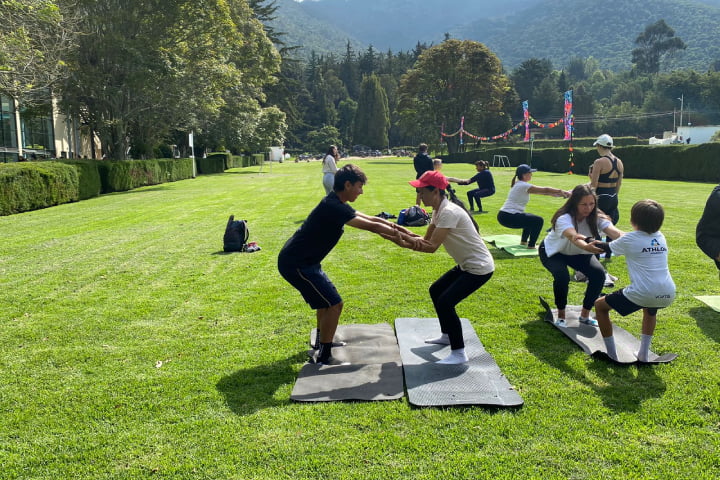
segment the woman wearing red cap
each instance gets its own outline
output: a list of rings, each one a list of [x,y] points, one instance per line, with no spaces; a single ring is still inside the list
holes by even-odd
[[[557,188],[536,186],[529,183],[532,178],[532,173],[538,171],[525,164],[521,164],[516,169],[516,173],[512,180],[511,187],[506,200],[497,215],[498,222],[503,226],[510,228],[522,229],[521,244],[531,248],[536,248],[536,242],[542,230],[544,222],[542,217],[525,212],[525,208],[529,200],[530,194],[539,194],[566,198],[570,196],[569,192]]]
[[[479,233],[477,224],[461,202],[448,187],[448,179],[439,171],[427,171],[418,179],[409,183],[416,188],[417,194],[425,206],[432,207],[433,211],[431,222],[424,237],[410,237],[403,235],[403,245],[414,250],[433,254],[442,244],[457,264],[432,284],[429,290],[441,327],[441,334],[438,338],[426,339],[426,343],[450,345],[451,354],[437,363],[444,364],[461,364],[469,360],[465,352],[461,322],[455,310],[455,306],[486,283],[492,277],[494,270],[494,261]],[[450,196],[449,200],[446,196],[447,191]]]

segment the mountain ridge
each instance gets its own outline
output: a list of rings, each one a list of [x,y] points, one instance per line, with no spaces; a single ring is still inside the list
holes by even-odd
[[[301,45],[306,56],[311,50],[319,54],[343,53],[348,41],[357,53],[372,44],[376,51],[393,51],[410,50],[419,42],[427,45],[440,43],[447,32],[454,38],[475,40],[485,44],[498,55],[506,69],[512,69],[528,58],[549,58],[556,68],[562,68],[570,58],[595,57],[605,69],[620,70],[629,68],[635,38],[651,23],[663,19],[689,47],[665,64],[665,70],[688,68],[703,71],[720,58],[720,0],[655,0],[648,2],[613,0],[577,0],[571,4],[558,0],[455,0],[452,10],[447,8],[443,0],[397,0],[391,3],[381,0],[318,0],[298,2],[294,0],[277,0],[278,14],[273,26],[278,30],[286,32],[285,43]]]

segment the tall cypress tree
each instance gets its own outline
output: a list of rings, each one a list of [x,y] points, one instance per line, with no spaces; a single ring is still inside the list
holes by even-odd
[[[387,96],[377,76],[373,74],[364,77],[361,86],[357,112],[355,122],[355,133],[354,138],[356,142],[378,149],[386,148],[388,145],[388,131],[390,124],[388,101]]]

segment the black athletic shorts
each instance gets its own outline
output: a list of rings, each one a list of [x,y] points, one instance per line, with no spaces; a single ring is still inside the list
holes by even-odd
[[[650,315],[656,315],[659,308],[644,307],[638,305],[628,299],[625,296],[622,288],[610,294],[605,296],[605,300],[610,307],[622,316],[626,316],[639,310],[645,308],[647,308]]]

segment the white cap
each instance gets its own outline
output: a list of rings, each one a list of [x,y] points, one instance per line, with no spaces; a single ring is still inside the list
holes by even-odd
[[[613,141],[612,137],[607,134],[601,134],[593,144],[593,146],[599,145],[608,148],[612,148],[613,146]]]

